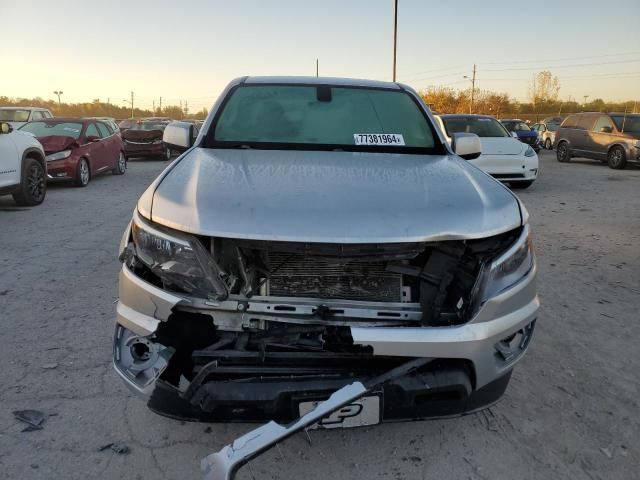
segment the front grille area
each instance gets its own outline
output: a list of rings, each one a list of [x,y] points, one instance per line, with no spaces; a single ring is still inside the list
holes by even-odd
[[[530,145],[535,145],[537,142],[537,137],[522,137],[521,140],[525,143],[529,144]]]
[[[284,252],[268,252],[268,258],[272,273],[267,283],[267,294],[273,296],[306,297],[370,301],[400,302],[402,293],[402,274],[386,271],[386,262],[365,260],[331,261],[324,258]]]

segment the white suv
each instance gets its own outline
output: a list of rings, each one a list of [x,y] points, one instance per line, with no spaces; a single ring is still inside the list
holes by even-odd
[[[49,110],[38,107],[0,107],[0,122],[7,122],[15,129],[17,129],[26,123],[32,121],[36,121],[54,117]]]
[[[3,122],[0,126],[0,195],[12,194],[15,202],[19,205],[32,206],[43,202],[46,192],[46,165],[43,147],[33,135],[24,132],[14,131],[10,124]]]

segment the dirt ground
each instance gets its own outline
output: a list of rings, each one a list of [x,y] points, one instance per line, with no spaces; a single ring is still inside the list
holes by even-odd
[[[489,410],[457,419],[391,424],[356,430],[311,432],[311,445],[304,434],[298,434],[241,469],[238,479],[593,479],[637,479],[640,462],[640,313],[640,167],[616,172],[596,162],[576,160],[569,164],[558,164],[552,152],[542,152],[540,179],[520,196],[530,211],[539,267],[539,289],[542,308],[530,351],[517,368],[504,398]],[[252,425],[183,423],[155,415],[123,386],[111,368],[111,348],[117,292],[117,246],[139,195],[166,164],[154,161],[131,162],[124,177],[97,177],[86,189],[52,186],[43,205],[31,209],[14,207],[10,196],[0,199],[0,479],[200,479],[199,460],[250,429]],[[48,414],[40,431],[25,432],[11,411],[34,408]],[[128,455],[99,448],[114,441],[128,445]]]

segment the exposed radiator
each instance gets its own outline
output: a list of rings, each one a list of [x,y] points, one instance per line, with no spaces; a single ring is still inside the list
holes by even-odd
[[[268,256],[272,273],[267,284],[267,294],[273,296],[308,297],[334,299],[400,302],[402,295],[402,278],[401,274],[384,271],[386,262],[382,261],[354,260],[342,263],[335,263],[322,258],[293,253],[268,252]]]

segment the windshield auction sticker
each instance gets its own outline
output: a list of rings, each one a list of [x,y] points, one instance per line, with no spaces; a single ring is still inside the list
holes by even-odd
[[[404,146],[405,144],[404,139],[402,134],[354,134],[355,145],[374,145],[383,146],[387,145],[394,146]]]

